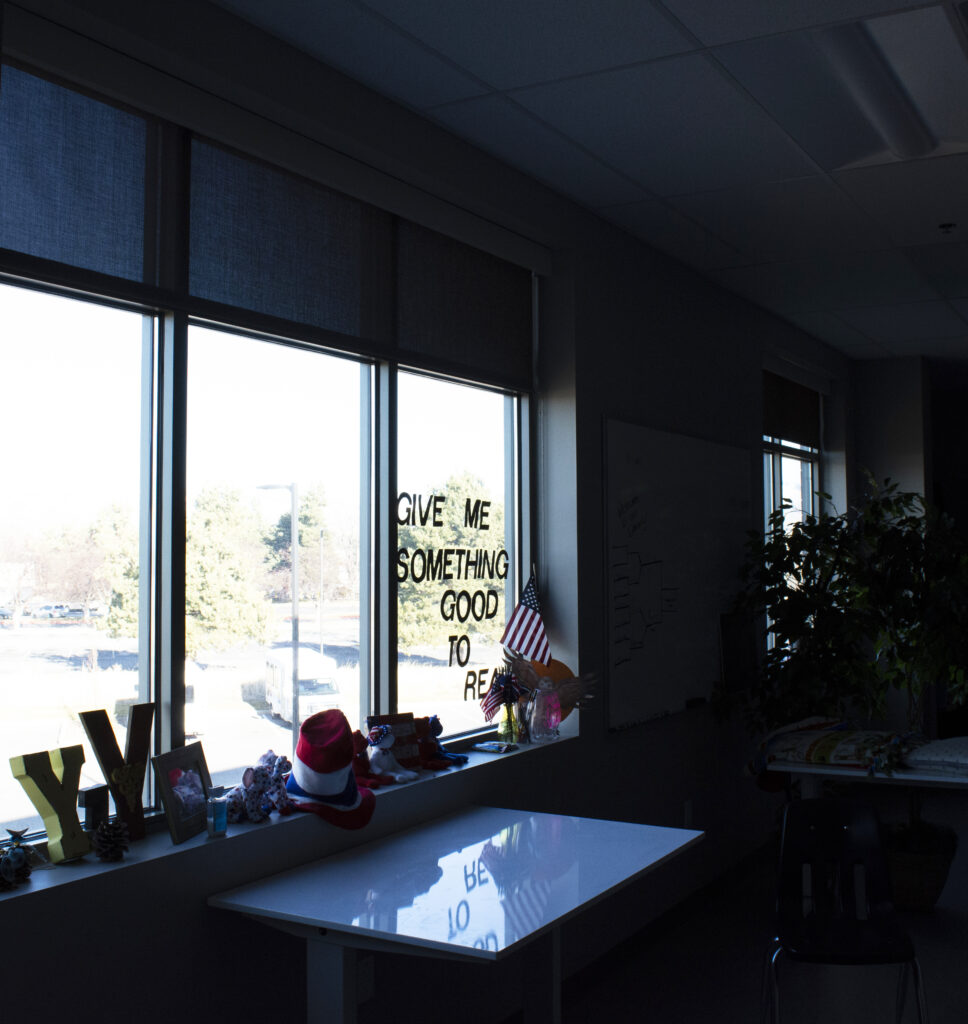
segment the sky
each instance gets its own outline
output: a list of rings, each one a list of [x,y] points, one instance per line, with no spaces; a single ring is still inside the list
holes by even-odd
[[[135,510],[139,479],[142,316],[138,314],[0,284],[0,473],[5,493],[0,505],[0,539],[71,522],[83,526],[112,504]],[[330,514],[341,521],[356,518],[358,508],[359,430],[360,366],[352,361],[193,326],[189,335],[187,490],[189,505],[202,487],[221,483],[250,494],[270,520],[289,509],[289,494],[283,490],[259,490],[259,485],[299,483],[299,490],[325,480]],[[457,466],[473,469],[498,493],[503,481],[502,396],[412,375],[402,375],[399,395],[401,444],[398,470],[400,489],[425,492]],[[493,429],[467,429],[468,425],[494,424]]]

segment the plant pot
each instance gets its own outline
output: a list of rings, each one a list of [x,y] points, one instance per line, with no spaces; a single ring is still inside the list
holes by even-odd
[[[894,902],[897,909],[927,912],[933,909],[943,890],[957,847],[957,834],[947,826],[921,821],[915,823],[888,826],[885,830],[885,852],[891,879]]]

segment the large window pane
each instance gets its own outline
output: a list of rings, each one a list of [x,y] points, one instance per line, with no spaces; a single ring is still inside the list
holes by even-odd
[[[480,727],[485,723],[478,702],[504,659],[500,641],[506,618],[506,590],[512,566],[515,528],[513,489],[513,417],[508,415],[513,399],[494,392],[402,372],[398,380],[398,548],[397,553],[398,609],[398,710],[420,716],[438,714],[448,735]]]
[[[106,708],[123,751],[128,706],[147,697],[147,679],[139,680],[139,530],[143,316],[0,284],[0,474],[4,496],[0,504],[0,748],[5,766],[7,757],[81,743],[86,747],[81,786],[104,782],[77,716],[79,711]],[[40,827],[40,818],[10,770],[0,771],[0,827]]]
[[[354,726],[360,722],[360,546],[361,382],[369,371],[352,360],[194,326],[189,332],[187,456],[186,673],[186,733],[201,740],[215,783],[239,782],[240,770],[269,750],[292,754],[294,673],[299,688],[295,724],[317,710],[339,706]],[[290,543],[293,504],[299,529],[295,550]]]

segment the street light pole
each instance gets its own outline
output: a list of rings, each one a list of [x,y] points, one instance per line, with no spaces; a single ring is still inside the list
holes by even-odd
[[[319,650],[322,658],[324,650],[323,642],[324,638],[323,629],[323,593],[324,571],[324,553],[323,549],[324,535],[324,530],[320,527],[319,534],[319,579],[318,602],[319,638]]]
[[[292,748],[294,754],[300,725],[299,714],[299,670],[298,666],[299,634],[298,522],[298,498],[296,481],[289,484],[258,485],[258,489],[274,489],[289,490],[291,499],[290,538],[291,561],[290,559],[291,575],[292,671],[291,718]]]
[[[297,485],[294,481],[289,486],[291,493],[291,561],[292,619],[292,709],[291,713],[292,745],[294,753],[300,725],[299,710],[299,680],[298,663],[299,641],[299,587],[298,564],[298,514]]]

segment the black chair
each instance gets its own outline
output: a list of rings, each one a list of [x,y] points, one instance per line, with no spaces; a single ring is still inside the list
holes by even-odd
[[[910,935],[898,920],[891,898],[888,871],[881,844],[879,821],[872,806],[859,800],[826,799],[803,799],[789,804],[784,817],[779,864],[775,940],[765,968],[763,999],[764,1019],[779,1024],[779,996],[777,966],[781,954],[796,962],[833,965],[900,965],[895,1014],[899,1022],[905,1004],[908,968],[913,976],[919,1024],[928,1024],[921,972]]]

